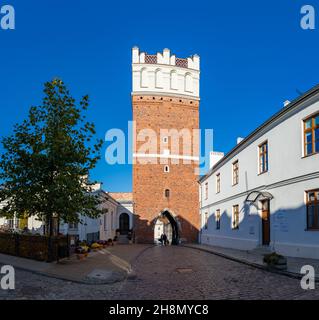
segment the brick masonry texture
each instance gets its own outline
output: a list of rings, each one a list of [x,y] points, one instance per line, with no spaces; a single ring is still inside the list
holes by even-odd
[[[164,172],[164,164],[159,163],[160,159],[154,164],[154,159],[150,159],[152,163],[144,164],[147,159],[143,159],[143,164],[136,158],[136,162],[133,166],[133,195],[135,218],[135,233],[137,242],[153,242],[154,238],[154,225],[160,213],[166,209],[174,216],[180,227],[179,233],[181,240],[189,242],[197,242],[199,227],[199,204],[198,175],[196,175],[195,170],[198,166],[198,162],[192,161],[186,164],[180,160],[179,164],[174,164],[169,158],[167,163],[171,169],[169,173]],[[133,111],[133,118],[136,123],[136,132],[138,135],[142,129],[153,129],[157,135],[157,148],[149,153],[154,153],[161,154],[161,142],[160,133],[160,129],[175,129],[179,131],[183,129],[188,129],[191,131],[199,128],[199,102],[195,100],[161,96],[141,96],[137,95],[132,97]],[[198,156],[198,138],[192,139],[192,150],[191,154],[183,151],[183,140],[180,138],[179,149],[179,154],[187,155]],[[139,151],[141,146],[146,143],[137,141],[134,152]],[[170,138],[164,148],[171,149],[172,146]],[[165,198],[165,189],[170,189],[170,198]],[[170,154],[176,154],[172,150]]]

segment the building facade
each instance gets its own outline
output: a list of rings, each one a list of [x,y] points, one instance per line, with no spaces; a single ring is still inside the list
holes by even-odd
[[[133,199],[135,219],[134,225],[136,242],[155,243],[158,235],[159,220],[170,226],[171,230],[170,242],[176,244],[182,241],[197,241],[199,228],[198,205],[198,146],[199,140],[197,135],[193,134],[199,127],[199,80],[200,74],[199,57],[195,55],[186,59],[178,58],[167,49],[160,53],[152,55],[142,52],[137,48],[133,48],[132,66],[133,80],[132,100],[134,125],[133,166]]]
[[[82,241],[84,240],[90,243],[100,240],[113,240],[120,235],[127,235],[129,231],[133,229],[132,197],[132,193],[113,193],[107,192],[102,189],[102,185],[99,183],[94,186],[95,192],[101,198],[101,203],[98,208],[104,212],[99,218],[92,218],[84,216],[80,216],[81,223],[71,224],[73,223],[61,223],[60,228],[60,233],[67,234],[76,242],[78,240]]]
[[[16,231],[23,230],[26,228],[32,232],[34,234],[42,234],[44,229],[43,228],[44,225],[43,222],[35,217],[32,217],[24,219],[20,219],[16,217],[11,218],[13,219],[9,219],[2,217],[0,217],[0,230],[7,231],[7,230]]]
[[[258,128],[245,139],[239,142],[236,147],[214,165],[207,174],[200,179],[200,187],[201,243],[211,245],[247,250],[263,246],[287,256],[314,258],[319,258],[319,87],[316,87],[289,104]]]
[[[62,234],[69,235],[71,244],[74,245],[79,241],[86,241],[90,243],[100,240],[106,240],[113,239],[120,234],[126,234],[133,229],[133,222],[134,222],[132,210],[133,210],[132,197],[132,193],[109,193],[103,190],[101,184],[97,183],[96,185],[92,186],[93,192],[99,196],[101,200],[99,207],[104,212],[99,218],[92,218],[80,215],[79,220],[80,218],[81,223],[67,223],[61,222],[59,228],[55,228]],[[8,230],[18,232],[27,231],[33,234],[44,234],[45,223],[34,216],[26,219],[19,219],[15,217],[11,219],[0,218],[0,230]]]
[[[130,240],[132,240],[133,235],[134,223],[133,204],[132,193],[128,192],[112,192],[108,195],[117,201],[117,205],[115,215],[115,231],[116,231],[115,235],[117,236],[119,242],[126,243]]]

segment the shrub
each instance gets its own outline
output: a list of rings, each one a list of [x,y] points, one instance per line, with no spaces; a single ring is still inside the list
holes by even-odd
[[[269,265],[275,265],[279,264],[279,262],[283,261],[285,258],[281,255],[280,255],[275,252],[272,253],[264,255],[263,262]]]

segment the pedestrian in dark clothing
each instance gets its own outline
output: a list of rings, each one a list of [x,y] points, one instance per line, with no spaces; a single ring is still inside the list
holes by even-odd
[[[165,246],[167,246],[167,244],[168,240],[166,235],[165,232],[163,235],[163,239],[162,239]]]

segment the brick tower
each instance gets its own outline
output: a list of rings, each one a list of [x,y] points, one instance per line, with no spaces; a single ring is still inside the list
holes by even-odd
[[[182,242],[197,242],[199,227],[199,189],[197,181],[198,177],[199,153],[199,139],[198,135],[199,123],[199,77],[200,73],[199,56],[195,55],[186,59],[182,59],[170,54],[170,50],[164,49],[163,53],[152,55],[142,52],[136,46],[132,52],[132,70],[133,82],[132,99],[134,127],[133,137],[135,138],[133,145],[133,198],[135,218],[135,236],[136,242],[154,243],[162,233],[166,234],[173,245]]]

